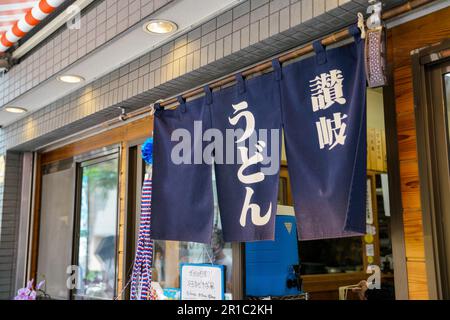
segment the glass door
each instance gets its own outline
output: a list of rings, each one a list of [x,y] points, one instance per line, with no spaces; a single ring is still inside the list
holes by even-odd
[[[239,299],[243,298],[242,259],[242,246],[238,243],[225,243],[222,236],[222,228],[220,222],[216,188],[214,188],[214,221],[211,244],[202,244],[186,242],[156,240],[154,244],[153,267],[153,281],[159,284],[169,299],[180,299],[180,263],[191,263],[225,265],[225,299]],[[141,191],[144,180],[152,169],[143,160],[141,154],[141,145],[137,145],[130,148],[128,197],[129,205],[128,216],[136,220],[127,222],[127,254],[130,258],[126,265],[127,274],[126,279],[130,280],[132,263],[134,257],[139,228]],[[129,299],[129,293],[125,299]],[[176,201],[176,194],[173,199]]]
[[[437,201],[437,210],[435,218],[436,222],[436,234],[437,246],[439,251],[438,256],[439,257],[438,266],[440,273],[439,277],[441,284],[441,297],[445,299],[450,299],[450,258],[448,254],[450,251],[450,61],[448,61],[430,68],[429,73],[429,83],[431,94],[431,104],[434,114],[434,132],[436,144],[435,147],[436,152],[435,173],[436,187],[440,191],[435,194],[440,198]]]
[[[78,168],[77,225],[76,223],[74,264],[78,266],[78,288],[73,291],[73,299],[114,299],[116,287],[116,271],[117,259],[116,255],[117,235],[119,164],[118,152],[109,155],[79,163]]]
[[[45,284],[44,289],[48,295],[54,299],[69,299],[69,290],[66,285],[67,276],[66,271],[71,264],[72,252],[73,212],[74,207],[75,179],[75,170],[72,159],[67,160],[50,164],[43,167],[41,187],[42,192],[41,203],[39,236],[38,249],[39,254],[37,266],[37,283],[45,279]]]
[[[445,42],[436,46],[424,49],[413,56],[414,63],[414,87],[416,111],[417,138],[423,223],[424,232],[425,258],[429,296],[432,299],[450,299],[450,258],[448,254],[450,250],[450,58],[450,44]]]

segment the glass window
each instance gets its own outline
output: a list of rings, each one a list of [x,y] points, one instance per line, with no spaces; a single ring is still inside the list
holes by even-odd
[[[391,220],[389,207],[388,186],[388,174],[376,174],[376,193],[378,217],[378,222],[380,249],[380,268],[384,274],[393,274],[393,258],[392,249],[391,226]]]
[[[115,296],[116,278],[116,251],[118,196],[118,158],[116,154],[103,159],[81,164],[80,171],[79,229],[79,237],[77,245],[77,260],[79,268],[79,283],[81,288],[74,293],[76,299],[111,299]]]
[[[200,263],[221,265],[225,265],[225,281],[226,285],[225,292],[230,294],[232,290],[232,245],[223,241],[217,198],[217,192],[215,186],[215,182],[213,182],[214,188],[214,226],[211,244],[203,244],[187,242],[161,241],[155,241],[155,245],[153,267],[153,281],[158,282],[165,291],[165,294],[174,298],[178,297],[175,293],[180,287],[180,263]]]
[[[353,237],[322,240],[304,241],[299,241],[299,253],[302,275],[319,274],[349,273],[363,271],[365,264],[379,263],[379,250],[383,259],[381,269],[389,273],[392,269],[392,254],[389,231],[389,201],[387,191],[387,164],[385,138],[383,98],[383,93],[381,89],[367,89],[367,134],[368,142],[367,165],[368,175],[376,178],[376,190],[371,190],[371,197],[375,199],[375,206],[372,213],[376,218],[372,225],[376,230],[373,239],[374,256],[366,257],[367,248],[364,237]],[[293,206],[289,177],[287,169],[289,165],[284,151],[285,147],[283,143],[282,163],[280,174],[280,184],[278,202],[282,205]],[[381,185],[380,174],[383,174],[383,188]],[[376,212],[379,207],[382,212]],[[377,229],[379,224],[381,229]]]
[[[348,238],[343,238],[323,240],[299,241],[299,254],[301,267],[300,272],[303,275],[318,274],[344,273],[354,272],[363,270],[363,261],[362,242],[361,237],[352,237]],[[280,173],[280,183],[278,200],[278,204],[282,205],[293,206],[292,197],[290,189],[287,167],[284,163],[281,168]]]
[[[360,237],[350,237],[352,238],[331,239],[323,240],[305,241],[299,242],[299,253],[301,264],[301,271],[302,275],[317,274],[351,273],[352,272],[363,271],[362,246],[362,242]]]

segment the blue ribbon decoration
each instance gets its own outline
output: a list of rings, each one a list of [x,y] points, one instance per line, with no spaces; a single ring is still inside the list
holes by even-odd
[[[153,137],[149,138],[148,138],[143,145],[141,151],[143,160],[148,164],[150,165],[153,164]]]

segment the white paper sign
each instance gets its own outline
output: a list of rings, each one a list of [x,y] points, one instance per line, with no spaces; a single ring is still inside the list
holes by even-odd
[[[181,300],[224,300],[224,267],[216,265],[194,264],[182,264],[180,276],[181,278]]]
[[[390,210],[389,191],[389,184],[388,175],[386,174],[381,174],[382,191],[383,195],[383,200],[385,216],[390,217]]]
[[[376,227],[372,225],[366,225],[366,234],[374,236],[376,235]]]
[[[369,257],[373,257],[375,252],[375,249],[373,244],[366,244],[366,256]]]

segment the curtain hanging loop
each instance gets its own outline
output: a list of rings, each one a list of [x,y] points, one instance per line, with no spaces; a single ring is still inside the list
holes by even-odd
[[[246,90],[245,81],[243,76],[242,73],[239,73],[235,76],[237,84],[238,94],[244,94]]]
[[[153,104],[154,114],[156,117],[160,117],[164,109],[165,108],[161,106],[161,100],[159,100]]]
[[[327,61],[327,56],[325,47],[322,43],[321,40],[317,40],[315,41],[314,41],[312,45],[313,45],[314,51],[316,54],[316,60],[317,64],[321,65],[326,63]]]
[[[361,30],[358,25],[352,25],[348,27],[348,30],[349,34],[353,36],[355,41],[357,43],[363,40],[362,33],[361,35]]]
[[[164,100],[160,99],[155,102],[151,104],[150,104],[149,108],[150,106],[150,114],[151,116],[155,115],[155,114],[158,110],[159,109],[164,109],[162,108],[161,108],[161,104],[163,101]]]
[[[209,85],[205,85],[207,86],[204,86],[205,98],[205,102],[207,105],[211,105],[213,101],[212,92],[212,91]]]
[[[179,105],[177,109],[178,111],[178,115],[180,120],[182,119],[183,115],[186,111],[186,101],[181,95],[177,97],[177,101]]]
[[[272,60],[272,66],[274,70],[275,80],[280,81],[282,78],[282,73],[281,64],[278,58],[276,58]]]

